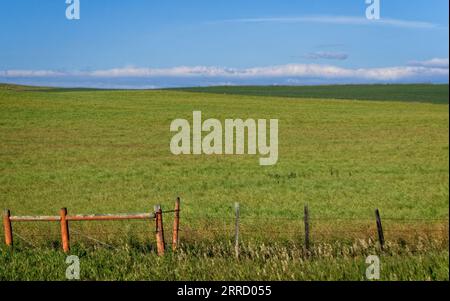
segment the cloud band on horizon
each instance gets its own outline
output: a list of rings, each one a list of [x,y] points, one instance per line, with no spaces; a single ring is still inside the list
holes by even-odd
[[[148,68],[128,67],[89,71],[69,71],[37,70],[10,70],[0,71],[0,78],[68,78],[72,77],[95,78],[154,78],[158,77],[177,78],[184,77],[188,78],[197,77],[238,79],[277,78],[289,77],[300,78],[349,79],[381,81],[393,81],[406,80],[412,78],[420,78],[424,80],[431,78],[448,78],[449,74],[448,59],[442,59],[436,58],[431,60],[413,62],[406,66],[401,66],[370,68],[347,68],[330,65],[310,64],[292,64],[260,67],[244,68],[228,68],[212,66],[183,66],[168,68]]]

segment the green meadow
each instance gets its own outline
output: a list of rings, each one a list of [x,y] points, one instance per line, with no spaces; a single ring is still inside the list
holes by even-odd
[[[434,85],[426,84],[411,84],[407,85],[395,84],[388,84],[384,85],[347,85],[313,86],[219,86],[203,87],[179,88],[174,90],[197,92],[204,92],[220,94],[284,97],[331,99],[342,99],[365,100],[388,101],[417,102],[443,104],[448,104],[449,100],[448,96],[449,92],[448,84],[438,84]]]
[[[73,254],[80,255],[84,279],[246,280],[266,280],[364,280],[365,255],[378,252],[386,264],[382,280],[448,280],[449,148],[449,124],[448,85],[346,86],[322,87],[225,87],[146,91],[59,89],[0,85],[0,207],[10,209],[13,215],[57,215],[60,208],[67,207],[70,214],[150,212],[155,204],[161,204],[163,210],[172,210],[176,196],[181,197],[181,247],[179,252],[158,259],[154,253],[154,225],[149,222],[114,222],[74,224],[73,229],[89,238],[72,233],[74,241]],[[259,155],[172,155],[168,144],[174,134],[169,131],[171,121],[180,117],[192,121],[192,111],[202,110],[202,119],[279,119],[279,157],[275,166],[259,166]],[[12,251],[0,243],[0,280],[64,279],[65,256],[59,249],[58,224],[13,224],[16,246]],[[233,257],[234,202],[240,202],[243,255],[239,261]],[[310,208],[313,256],[303,254],[303,208],[306,204]],[[380,209],[389,246],[383,253],[377,248],[374,211]],[[171,233],[171,214],[165,216],[167,241]],[[99,244],[88,237],[107,243]]]

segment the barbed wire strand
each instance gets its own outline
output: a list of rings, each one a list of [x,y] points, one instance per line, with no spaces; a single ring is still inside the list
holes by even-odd
[[[109,247],[113,249],[117,250],[119,249],[111,245],[96,239],[87,235],[85,235],[77,231],[72,229],[71,232],[72,232],[76,233],[82,237],[86,238],[101,244]]]
[[[14,232],[14,236],[16,236],[27,244],[28,244],[33,247],[35,248],[39,248],[37,246],[30,242],[25,238],[18,234],[19,233]]]

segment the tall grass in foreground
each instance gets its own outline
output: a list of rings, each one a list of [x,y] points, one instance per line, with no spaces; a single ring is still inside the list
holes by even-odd
[[[449,254],[442,241],[432,240],[424,240],[414,245],[403,245],[396,243],[388,243],[382,252],[373,240],[359,240],[347,245],[339,241],[315,244],[308,254],[301,245],[289,243],[264,243],[248,242],[241,245],[241,256],[236,260],[232,241],[220,240],[181,244],[179,249],[173,254],[169,249],[164,257],[158,257],[150,245],[143,245],[133,239],[127,239],[121,246],[110,248],[93,244],[78,243],[73,246],[70,254],[79,256],[81,268],[81,280],[365,280],[366,260],[367,255],[379,255],[381,262],[381,280],[449,280]],[[3,247],[0,250],[0,280],[64,280],[67,266],[65,262],[66,254],[56,249],[47,247],[36,250],[19,243],[12,251]]]

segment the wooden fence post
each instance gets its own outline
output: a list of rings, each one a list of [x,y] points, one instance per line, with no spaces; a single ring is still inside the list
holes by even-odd
[[[5,208],[3,215],[3,221],[5,238],[5,242],[7,246],[12,246],[13,244],[13,240],[12,227],[10,217],[10,210],[6,209]]]
[[[235,205],[235,255],[238,260],[239,257],[239,228],[240,210],[239,203],[236,202]]]
[[[305,236],[305,250],[307,254],[309,254],[310,248],[310,237],[309,218],[309,212],[308,207],[306,204],[304,207],[304,218]]]
[[[67,208],[64,208],[60,209],[60,218],[61,234],[63,251],[67,254],[70,250],[70,243],[69,230],[69,226],[67,218]]]
[[[165,249],[164,235],[163,228],[162,214],[162,210],[160,205],[156,205],[155,208],[155,212],[156,232],[157,254],[160,256],[164,255]]]
[[[375,212],[377,228],[379,241],[381,249],[383,249],[385,242],[383,230],[382,226],[381,219],[379,211],[379,209],[376,209]]]
[[[180,212],[179,214],[180,208],[180,199],[179,196],[176,200],[175,204],[174,217],[173,231],[172,244],[172,250],[175,251],[178,245],[179,237],[178,239],[179,225]]]

